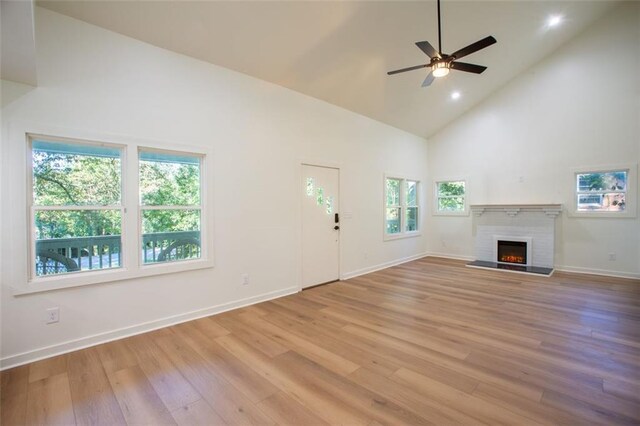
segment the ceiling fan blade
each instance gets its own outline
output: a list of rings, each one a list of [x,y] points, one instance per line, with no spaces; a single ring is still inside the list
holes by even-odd
[[[450,55],[458,59],[473,53],[477,51],[487,47],[497,42],[495,38],[491,36],[485,38],[463,48],[455,52]]]
[[[457,70],[462,71],[473,73],[480,74],[485,71],[488,67],[478,65],[460,62],[453,62],[450,64],[450,68]]]
[[[440,55],[436,49],[427,41],[421,41],[415,43],[417,47],[421,49],[425,54],[431,58],[436,57],[440,57]]]
[[[435,78],[433,74],[433,72],[430,72],[425,79],[422,84],[422,87],[426,87],[431,85]]]
[[[401,69],[396,70],[387,72],[388,75],[392,75],[400,73],[418,69],[425,68],[429,66],[429,64],[425,64],[423,65],[419,65]]]

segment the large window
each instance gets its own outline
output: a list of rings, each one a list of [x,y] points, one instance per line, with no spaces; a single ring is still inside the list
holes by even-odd
[[[141,151],[139,155],[139,180],[142,228],[142,259],[144,263],[153,263],[200,258],[200,231],[201,209],[200,182],[200,156],[179,155],[150,151]]]
[[[384,226],[386,238],[402,237],[403,236],[416,235],[419,230],[419,181],[394,177],[385,177],[385,190],[384,194],[385,200]]]
[[[616,170],[614,171],[580,173],[576,173],[576,199],[577,211],[582,212],[624,212],[627,204],[627,192],[628,170]]]
[[[32,173],[33,195],[32,224],[35,232],[33,245],[34,273],[37,276],[86,271],[121,267],[122,261],[122,243],[121,238],[123,210],[122,201],[122,153],[119,147],[57,142],[35,139],[32,143]]]
[[[461,214],[466,213],[466,196],[465,181],[461,180],[453,180],[451,181],[438,181],[435,186],[436,198],[436,214]]]
[[[205,195],[202,187],[205,152],[177,152],[125,143],[100,143],[40,136],[29,136],[31,165],[29,173],[31,183],[30,224],[32,239],[29,245],[30,283],[34,284],[32,291],[93,283],[212,266],[211,256],[206,256],[205,219]],[[199,262],[183,262],[192,259]]]
[[[572,217],[605,218],[636,218],[637,204],[637,164],[618,164],[616,165],[574,168],[571,177],[571,188],[572,208],[567,209],[567,214]]]

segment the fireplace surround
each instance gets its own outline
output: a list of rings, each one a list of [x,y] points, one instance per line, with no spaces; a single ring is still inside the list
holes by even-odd
[[[472,266],[549,275],[553,272],[555,241],[555,218],[561,213],[561,206],[548,204],[541,205],[522,204],[518,205],[470,205],[471,210],[474,216],[473,226],[476,260],[468,266]]]

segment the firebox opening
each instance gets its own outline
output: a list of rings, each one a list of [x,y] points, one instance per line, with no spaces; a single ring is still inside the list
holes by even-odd
[[[526,266],[527,262],[527,242],[511,241],[507,241],[497,240],[497,261],[503,263],[521,264]]]

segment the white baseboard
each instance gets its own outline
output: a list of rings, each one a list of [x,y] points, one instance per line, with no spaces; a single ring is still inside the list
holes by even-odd
[[[415,255],[390,261],[364,268],[354,271],[341,274],[340,280],[345,280],[377,271],[401,264],[409,262],[415,260],[428,256],[427,252]]]
[[[467,261],[471,261],[475,260],[475,257],[462,255],[444,253],[434,252],[427,252],[427,256],[432,257],[438,257],[450,259]]]
[[[621,278],[640,279],[640,273],[618,271],[599,269],[579,267],[559,265],[554,268],[558,271],[583,274],[587,274],[605,276]]]
[[[222,304],[181,314],[171,316],[135,325],[93,335],[13,355],[0,359],[0,371],[21,365],[85,348],[135,335],[144,333],[165,327],[216,314],[296,293],[300,290],[297,286],[283,289],[248,298]]]

